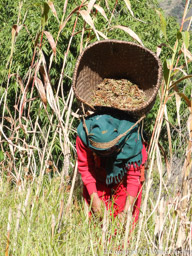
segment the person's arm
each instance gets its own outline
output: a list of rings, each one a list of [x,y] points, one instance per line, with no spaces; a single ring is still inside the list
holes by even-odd
[[[89,195],[95,192],[97,192],[96,185],[96,181],[94,175],[95,177],[94,170],[94,159],[92,151],[87,147],[84,144],[81,139],[77,136],[76,141],[77,156],[78,164],[78,170],[81,175],[82,180],[88,191]]]
[[[95,172],[94,168],[95,166],[94,161],[94,157],[92,152],[89,148],[85,146],[81,139],[77,136],[76,143],[77,154],[78,160],[78,170],[81,175],[81,176],[83,183],[86,187],[91,199],[92,204],[92,208],[95,213],[101,212],[102,201],[99,197],[97,191],[96,185]]]
[[[144,174],[145,170],[145,166],[144,165],[147,160],[148,155],[147,154],[146,148],[144,143],[143,142],[142,155],[142,163],[138,170],[134,170],[134,167],[132,166],[130,171],[128,171],[127,176],[127,191],[128,195],[127,196],[126,201],[123,212],[122,211],[119,215],[120,218],[124,218],[124,216],[130,209],[132,212],[133,205],[138,195],[138,193],[139,192],[138,189],[136,187],[139,186],[137,187],[141,186],[139,184],[143,182],[145,179]],[[134,188],[133,184],[134,185],[135,185],[135,190]],[[138,179],[138,183],[137,181]],[[131,185],[131,189],[130,187]]]

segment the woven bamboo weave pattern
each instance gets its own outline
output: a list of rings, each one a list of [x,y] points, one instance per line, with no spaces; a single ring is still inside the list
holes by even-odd
[[[127,79],[136,84],[145,92],[146,100],[143,104],[130,109],[122,107],[119,109],[136,116],[141,116],[151,109],[155,101],[157,93],[161,83],[162,69],[160,61],[154,53],[148,49],[134,43],[116,40],[104,40],[91,44],[82,52],[77,61],[73,78],[73,89],[78,100],[82,102],[90,108],[94,110],[101,107],[94,107],[91,98],[96,87],[100,83],[106,78],[119,79]]]

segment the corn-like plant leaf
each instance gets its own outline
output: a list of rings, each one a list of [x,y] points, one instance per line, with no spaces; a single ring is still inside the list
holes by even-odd
[[[104,18],[108,21],[108,19],[105,12],[103,8],[97,4],[95,4],[94,7],[97,11],[101,13]]]
[[[169,70],[167,66],[167,61],[165,60],[163,64],[163,74],[166,85],[167,84],[169,76]]]
[[[12,39],[15,35],[16,37],[21,29],[22,29],[23,25],[17,26],[19,25],[14,24],[12,27]]]
[[[41,25],[44,30],[45,24],[46,24],[48,19],[48,15],[49,9],[50,9],[48,4],[45,2],[44,1],[42,9],[41,24]]]
[[[188,68],[187,55],[187,50],[189,46],[189,39],[190,41],[189,32],[187,31],[180,33],[182,34],[183,42],[184,46],[183,44],[183,51],[186,65],[187,69],[188,72]]]
[[[94,23],[91,17],[88,12],[89,11],[84,10],[80,10],[79,12],[84,20],[85,20],[86,23],[89,24],[90,28],[91,27],[94,31],[95,29]]]
[[[46,36],[49,42],[55,56],[56,56],[56,44],[53,38],[53,37],[50,32],[46,31],[44,31],[44,33]]]
[[[117,28],[122,30],[129,34],[129,35],[143,46],[144,46],[141,40],[136,33],[129,28],[121,25],[117,25],[117,26],[112,27],[112,29],[116,29]]]
[[[187,49],[184,43],[183,48],[183,50],[185,62],[187,70],[188,73],[188,65],[187,56],[187,52],[186,54]]]
[[[162,13],[160,11],[156,10],[157,14],[159,15],[161,27],[161,30],[165,38],[167,39],[166,28],[166,20]]]
[[[98,40],[100,40],[100,39],[94,25],[94,23],[90,15],[89,15],[88,11],[84,10],[80,10],[79,13],[80,13],[82,17],[88,25],[92,28],[96,35]]]
[[[133,12],[131,8],[131,4],[129,0],[124,0],[125,3],[129,11],[133,17],[134,17],[134,16]]]
[[[53,92],[50,82],[48,82],[46,88],[46,90],[47,100],[50,106],[54,111],[57,115],[58,113],[58,112],[56,103]]]
[[[90,13],[96,1],[97,0],[90,0],[88,4],[88,7],[87,12]]]
[[[46,106],[47,104],[47,100],[44,86],[42,82],[39,78],[36,77],[35,80],[35,85],[38,91],[42,101]]]
[[[170,158],[170,162],[172,162],[172,145],[171,134],[169,122],[167,122],[166,121],[167,131],[168,136],[169,150]],[[168,121],[169,121],[168,118],[167,110],[167,106],[165,104],[164,111],[165,119]]]
[[[48,3],[47,3],[53,14],[56,18],[58,22],[59,22],[59,21],[56,10],[52,1],[48,1]]]
[[[188,31],[184,31],[186,32],[182,32],[182,35],[183,41],[185,45],[185,46],[187,50],[189,46],[190,36],[190,35]]]
[[[4,160],[4,155],[3,151],[0,150],[0,162]]]
[[[57,115],[58,113],[57,107],[53,92],[50,82],[47,72],[46,68],[46,64],[45,59],[42,53],[43,66],[40,67],[40,73],[42,74],[46,90],[46,97],[48,102],[50,106]]]

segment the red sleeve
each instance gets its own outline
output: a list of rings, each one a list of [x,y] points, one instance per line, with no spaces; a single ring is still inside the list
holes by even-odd
[[[97,192],[96,184],[96,180],[94,177],[94,159],[92,151],[87,147],[84,144],[81,139],[77,136],[76,140],[76,144],[78,163],[78,170],[81,175],[82,180],[88,191],[89,195],[90,195],[95,192]]]
[[[145,145],[143,142],[142,155],[142,165],[144,165],[147,160],[148,156]]]

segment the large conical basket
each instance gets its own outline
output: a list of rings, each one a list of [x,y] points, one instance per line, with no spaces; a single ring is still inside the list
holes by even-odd
[[[102,82],[104,78],[123,79],[127,79],[136,84],[146,93],[146,100],[143,104],[130,109],[122,107],[120,108],[110,108],[115,110],[116,109],[124,111],[130,115],[135,116],[140,116],[147,113],[152,107],[155,101],[158,90],[160,86],[162,73],[162,69],[160,61],[154,53],[148,49],[134,43],[116,40],[106,40],[93,43],[83,50],[76,63],[73,79],[73,88],[77,99],[93,110],[106,109],[107,107],[100,106],[95,107],[92,103],[92,95],[97,85]]]

